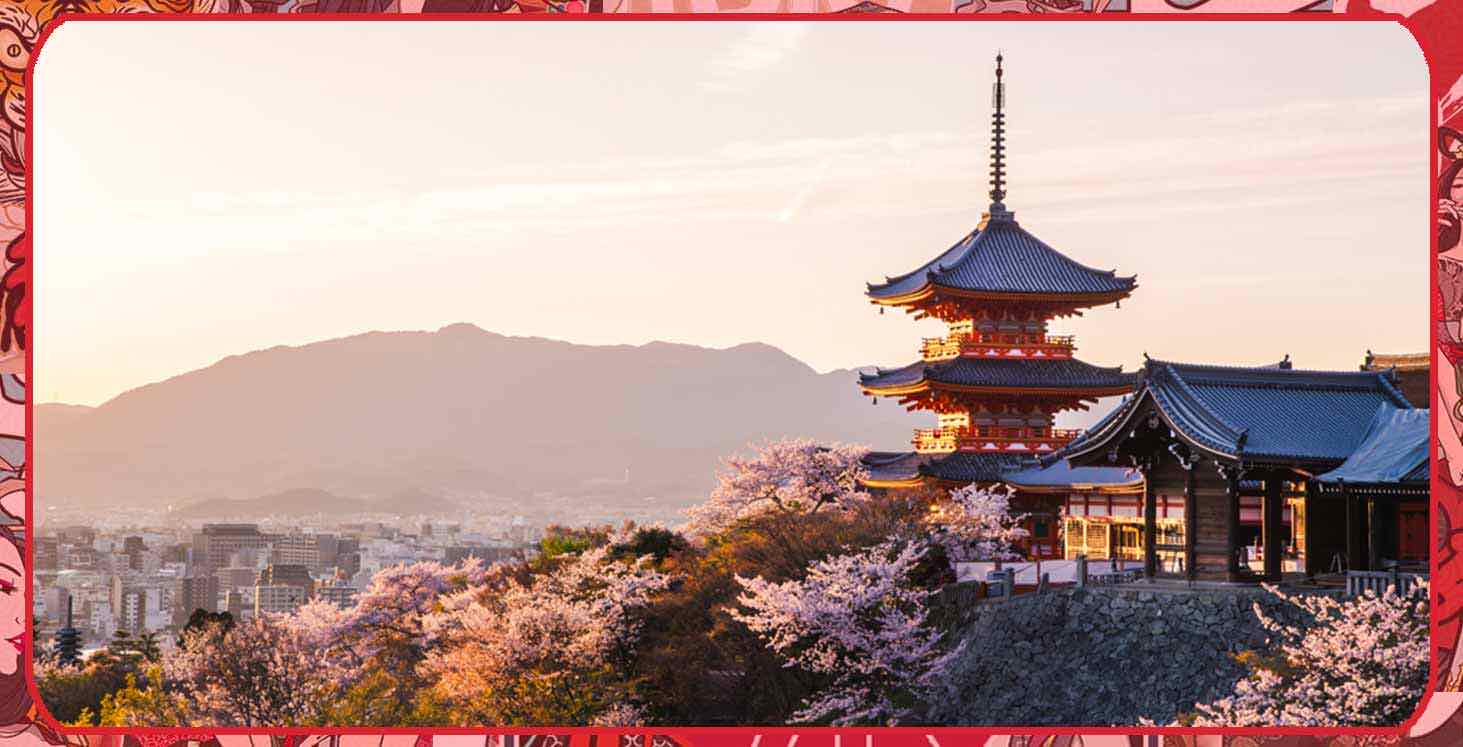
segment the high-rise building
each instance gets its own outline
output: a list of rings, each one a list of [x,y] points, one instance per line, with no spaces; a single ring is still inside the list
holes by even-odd
[[[216,575],[204,573],[179,577],[173,610],[173,620],[175,627],[185,625],[193,613],[200,609],[210,612],[217,612],[219,605],[219,582]]]
[[[242,620],[245,609],[244,595],[240,590],[234,589],[228,589],[222,593],[223,600],[222,601],[223,610],[231,615],[234,620]]]
[[[258,575],[258,569],[252,567],[238,566],[230,566],[218,569],[212,574],[217,579],[220,590],[236,589],[250,587],[256,584]]]
[[[40,536],[35,539],[34,558],[35,570],[40,571],[52,571],[57,570],[60,557],[60,548],[57,536]]]
[[[111,580],[110,603],[118,628],[134,633],[140,633],[146,628],[149,596],[148,590],[134,580],[117,574]]]
[[[317,587],[315,593],[316,597],[342,608],[348,608],[354,605],[359,595],[359,589],[343,581],[337,581],[333,583]]]
[[[260,551],[268,547],[269,536],[261,532],[257,524],[205,524],[200,531],[195,533],[193,539],[194,548],[193,562],[202,568],[217,569],[229,566],[233,557],[241,551],[249,550]]]
[[[260,570],[257,578],[256,587],[293,586],[301,590],[302,598],[306,600],[313,596],[315,585],[314,580],[306,566],[299,564],[271,564]]]
[[[291,612],[305,603],[306,599],[305,593],[298,585],[276,584],[274,585],[259,585],[254,588],[254,615],[258,617],[266,614]]]
[[[343,571],[349,576],[353,576],[361,570],[361,552],[359,537],[340,537],[337,544],[337,551],[334,566]]]

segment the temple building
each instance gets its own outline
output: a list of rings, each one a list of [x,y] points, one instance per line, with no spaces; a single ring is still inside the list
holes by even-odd
[[[1049,324],[1055,319],[1080,315],[1083,309],[1118,303],[1136,288],[1136,278],[1081,265],[1029,233],[1005,205],[1003,60],[998,54],[993,97],[990,207],[974,230],[933,259],[910,272],[868,286],[866,294],[875,306],[899,308],[919,319],[933,317],[947,324],[947,335],[922,341],[919,360],[904,366],[860,375],[860,387],[871,397],[892,399],[908,409],[935,412],[938,427],[914,431],[913,451],[871,453],[865,461],[868,487],[881,488],[1005,483],[1018,488],[1016,509],[1029,515],[1030,553],[1037,557],[1061,557],[1060,518],[1070,499],[1101,503],[1103,512],[1132,510],[1135,523],[1142,479],[1126,469],[1043,467],[1035,459],[1065,447],[1079,432],[1055,428],[1056,413],[1089,407],[1100,399],[1132,392],[1136,379],[1119,368],[1098,366],[1077,359],[1074,337],[1049,334]]]
[[[1078,466],[1126,466],[1144,477],[1142,544],[1145,576],[1215,581],[1280,580],[1286,571],[1308,575],[1375,568],[1426,555],[1427,411],[1413,408],[1397,387],[1394,370],[1345,372],[1296,370],[1287,360],[1269,366],[1233,367],[1146,360],[1133,392],[1119,407],[1048,461]],[[1181,526],[1165,532],[1159,517],[1161,507],[1177,502],[1185,507]]]
[[[1029,233],[1006,206],[1003,62],[998,54],[992,116],[991,204],[974,230],[918,269],[866,287],[871,303],[946,323],[947,335],[923,341],[918,361],[860,375],[860,387],[875,400],[892,399],[909,410],[935,412],[937,427],[915,431],[909,451],[872,452],[863,460],[869,489],[956,488],[971,484],[1014,487],[1013,511],[1028,515],[1029,558],[1086,558],[1140,562],[1146,577],[1235,582],[1394,568],[1427,560],[1427,410],[1429,377],[1427,355],[1367,355],[1359,371],[1298,371],[1288,360],[1252,368],[1147,360],[1137,373],[1078,360],[1074,337],[1050,335],[1050,322],[1129,297],[1137,278],[1081,265]],[[1123,402],[1085,433],[1055,428],[1055,416],[1118,395]]]

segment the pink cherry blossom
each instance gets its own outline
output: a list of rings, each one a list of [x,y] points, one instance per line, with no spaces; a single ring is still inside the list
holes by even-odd
[[[860,462],[868,448],[843,444],[821,445],[809,439],[784,439],[758,445],[753,457],[735,456],[725,459],[715,488],[707,501],[687,511],[689,533],[704,536],[720,532],[737,522],[771,512],[812,513],[829,506],[866,500],[869,496],[861,488],[859,481],[864,474]]]
[[[1257,667],[1251,675],[1237,683],[1234,695],[1198,707],[1197,726],[1328,726],[1393,725],[1407,720],[1415,709],[1427,686],[1429,647],[1429,604],[1426,584],[1400,595],[1391,588],[1383,595],[1368,594],[1345,600],[1320,595],[1292,596],[1267,585],[1268,590],[1314,618],[1315,625],[1298,626],[1279,622],[1255,606],[1255,613],[1278,643],[1281,660],[1274,665]]]
[[[959,651],[941,647],[942,633],[926,623],[926,591],[914,588],[909,576],[927,548],[916,542],[900,547],[891,542],[857,553],[838,556],[813,564],[805,579],[776,583],[757,578],[737,577],[745,592],[737,599],[747,611],[735,610],[732,616],[758,635],[791,666],[829,677],[830,685],[810,698],[793,719],[808,722],[829,721],[835,725],[866,724],[893,724],[921,716],[923,707],[946,690],[946,670]]]
[[[1005,560],[1020,558],[1014,545],[1028,535],[1020,525],[1025,516],[1010,514],[1010,500],[1014,492],[1008,489],[984,488],[970,485],[951,492],[947,500],[933,504],[926,521],[932,532],[931,539],[944,547],[952,561]]]

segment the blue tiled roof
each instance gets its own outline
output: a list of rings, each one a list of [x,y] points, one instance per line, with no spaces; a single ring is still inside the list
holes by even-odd
[[[874,451],[868,453],[860,460],[869,481],[896,481],[907,480],[919,477],[919,467],[930,458],[914,451],[901,452],[884,452]]]
[[[1115,486],[1129,486],[1141,484],[1144,480],[1140,471],[1123,467],[1073,466],[1065,459],[1058,459],[1046,465],[1037,465],[1004,475],[1002,481],[1018,487],[1060,487],[1076,485]]]
[[[961,357],[939,362],[920,361],[897,369],[878,369],[872,374],[860,373],[860,384],[867,389],[886,389],[912,385],[924,380],[936,383],[968,386],[1033,389],[1108,389],[1134,386],[1137,374],[1124,374],[1120,367],[1102,368],[1074,359],[1049,359],[1045,360],[977,358]]]
[[[1386,372],[1339,372],[1295,370],[1285,364],[1260,367],[1226,367],[1149,360],[1141,372],[1137,391],[1105,419],[1061,452],[1063,456],[1081,454],[1117,438],[1141,403],[1149,398],[1175,428],[1196,445],[1231,458],[1290,461],[1341,462],[1349,456],[1364,439],[1378,407],[1385,403],[1404,408],[1410,407]]]
[[[961,452],[957,451],[933,459],[919,468],[920,473],[934,478],[956,482],[1001,482],[1006,474],[1028,468],[1036,464],[1031,456],[988,452]]]
[[[1385,403],[1379,406],[1363,440],[1340,467],[1316,477],[1319,482],[1378,483],[1422,482],[1427,480],[1430,436],[1428,410],[1396,407]]]
[[[993,217],[984,229],[973,232],[930,262],[907,274],[888,279],[884,284],[869,284],[867,294],[874,299],[891,298],[918,291],[929,284],[973,292],[1047,294],[1094,294],[1132,291],[1137,277],[1118,277],[1114,271],[1102,271],[1079,264],[1052,248],[1023,229],[1013,219]]]

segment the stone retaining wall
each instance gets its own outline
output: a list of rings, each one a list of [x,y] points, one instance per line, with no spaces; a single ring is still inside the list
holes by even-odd
[[[1201,703],[1232,693],[1233,685],[1244,673],[1232,654],[1268,646],[1267,634],[1252,609],[1257,601],[1270,617],[1305,623],[1305,614],[1258,588],[1241,587],[1218,590],[1145,590],[1136,586],[1069,588],[1018,596],[1008,601],[976,601],[974,584],[958,584],[941,591],[932,602],[932,620],[966,643],[966,649],[954,667],[951,678],[959,696],[937,708],[938,721],[949,724],[1096,725],[1135,724],[1141,716],[1165,724]]]

